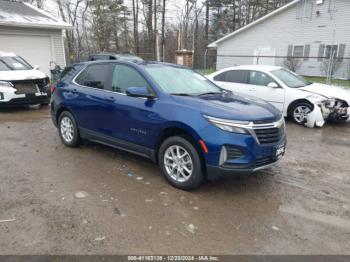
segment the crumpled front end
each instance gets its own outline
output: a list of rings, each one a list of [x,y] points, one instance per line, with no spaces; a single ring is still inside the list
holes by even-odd
[[[311,96],[307,99],[314,105],[314,110],[307,115],[305,125],[310,128],[317,127],[322,127],[326,121],[335,122],[341,122],[350,121],[350,109],[349,105],[346,101],[337,98],[321,99],[316,96]]]

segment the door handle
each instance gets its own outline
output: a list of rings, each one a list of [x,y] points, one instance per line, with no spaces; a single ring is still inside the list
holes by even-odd
[[[256,91],[256,89],[255,88],[251,88],[251,89],[248,90],[250,91]]]

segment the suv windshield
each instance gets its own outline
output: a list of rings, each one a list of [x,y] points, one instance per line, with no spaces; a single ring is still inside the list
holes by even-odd
[[[150,65],[146,65],[145,69],[164,92],[175,95],[198,95],[210,93],[220,93],[221,89],[212,83],[207,79],[201,75],[190,69],[170,66]]]
[[[271,72],[272,74],[289,87],[294,88],[304,87],[305,86],[311,84],[303,78],[303,77],[293,73],[285,69],[280,69],[272,71]]]
[[[21,70],[31,70],[32,68],[30,64],[25,61],[25,60],[18,56],[3,56],[1,57],[0,58],[0,71],[4,71]]]

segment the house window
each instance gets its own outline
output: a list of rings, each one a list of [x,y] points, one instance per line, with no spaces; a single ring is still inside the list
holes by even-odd
[[[304,55],[304,46],[298,45],[297,46],[293,46],[293,57],[303,57]]]
[[[332,58],[336,58],[338,53],[338,45],[327,45],[325,46],[324,57],[328,59]]]

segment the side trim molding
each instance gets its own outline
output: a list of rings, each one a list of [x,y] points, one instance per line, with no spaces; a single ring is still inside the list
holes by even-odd
[[[81,138],[109,146],[141,156],[147,158],[151,159],[154,162],[156,162],[156,157],[155,150],[142,146],[119,139],[101,134],[97,132],[89,130],[89,129],[79,127],[79,131]]]

